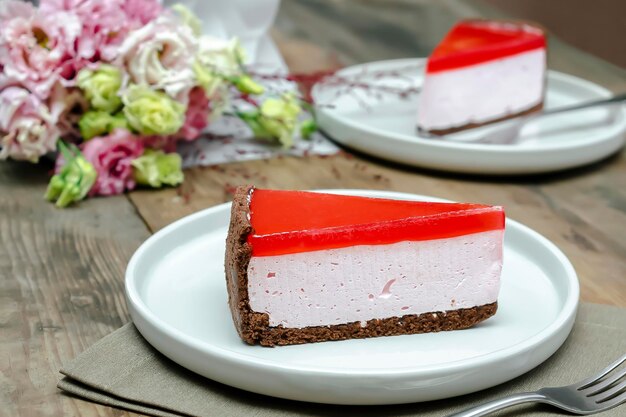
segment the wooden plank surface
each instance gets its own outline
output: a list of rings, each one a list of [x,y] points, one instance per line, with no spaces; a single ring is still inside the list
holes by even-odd
[[[343,154],[333,157],[285,158],[187,170],[187,181],[179,189],[134,192],[128,197],[93,199],[67,210],[58,210],[42,200],[48,167],[9,163],[0,163],[0,336],[0,416],[126,416],[132,414],[61,395],[56,388],[60,365],[129,320],[123,293],[123,272],[135,248],[152,232],[189,213],[229,200],[234,185],[251,183],[263,187],[310,189],[319,188],[348,188],[385,189],[425,194],[451,199],[505,205],[510,216],[538,230],[559,245],[573,261],[582,280],[584,300],[626,306],[626,165],[622,154],[594,166],[561,174],[520,179],[488,179],[446,174],[402,167],[365,157]],[[301,71],[335,68],[343,64],[426,54],[436,41],[459,16],[492,14],[477,1],[377,0],[340,2],[331,0],[283,1],[274,33],[292,69]],[[616,90],[626,91],[626,72],[556,41],[551,53],[551,67],[582,76]]]
[[[100,339],[129,321],[123,290],[125,266],[134,251],[150,234],[134,208],[124,196],[90,200],[68,210],[60,210],[43,200],[49,166],[34,166],[27,163],[4,163],[0,165],[0,297],[0,416],[103,416],[128,414],[60,394],[56,387],[61,366]]]

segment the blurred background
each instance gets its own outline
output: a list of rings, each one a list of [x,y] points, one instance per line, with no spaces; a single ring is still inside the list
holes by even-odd
[[[377,59],[408,57],[404,51],[411,50],[415,52],[411,56],[426,56],[454,23],[460,18],[476,16],[530,20],[542,24],[553,35],[572,45],[626,70],[626,0],[408,0],[282,0],[276,24],[278,30],[273,37],[280,37],[280,33],[307,39],[316,38],[318,45],[341,51],[358,44],[364,48],[372,48],[368,56],[373,52],[377,54]],[[199,7],[224,0],[161,0],[170,3],[178,2]],[[366,61],[363,53],[355,50],[354,54],[342,56],[344,64]],[[358,38],[366,33],[371,41],[363,46]],[[38,5],[39,0],[26,0]],[[325,31],[330,25],[333,30]]]
[[[626,69],[626,0],[549,0],[485,0],[486,4],[492,5],[502,11],[519,18],[537,21],[545,26],[554,34],[563,40],[581,49],[622,67]]]
[[[481,16],[532,20],[545,26],[551,34],[551,47],[567,50],[569,46],[562,44],[561,40],[588,53],[604,59],[616,66],[626,69],[626,0],[620,0],[387,0],[283,0],[276,22],[274,36],[280,44],[281,35],[311,40],[325,49],[334,51],[335,57],[318,57],[313,50],[311,59],[334,59],[343,65],[380,59],[426,56],[454,23],[462,17]],[[295,48],[307,47],[303,45],[291,46]]]

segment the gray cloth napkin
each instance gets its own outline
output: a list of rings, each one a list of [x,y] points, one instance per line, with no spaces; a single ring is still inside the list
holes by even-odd
[[[574,330],[562,348],[546,362],[534,370],[508,383],[477,393],[455,398],[425,403],[388,406],[338,406],[314,404],[272,398],[229,387],[194,374],[164,357],[147,343],[132,324],[128,324],[100,341],[65,366],[61,371],[65,376],[57,386],[65,392],[88,400],[153,416],[219,416],[223,417],[246,416],[340,416],[351,415],[379,417],[390,416],[442,416],[510,393],[535,390],[545,386],[556,386],[570,384],[594,374],[626,352],[626,309],[593,304],[581,304]],[[552,416],[565,414],[543,405],[524,405],[495,414],[501,416]],[[626,415],[626,404],[605,413],[603,417]]]

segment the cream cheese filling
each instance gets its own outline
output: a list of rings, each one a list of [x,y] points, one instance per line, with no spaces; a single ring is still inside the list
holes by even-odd
[[[269,314],[270,325],[298,328],[357,322],[407,315],[475,307],[495,302],[498,296],[502,263],[502,249],[503,229],[445,239],[397,243],[385,245],[369,245],[274,256],[252,257],[248,270],[248,291],[251,310]]]
[[[427,74],[419,96],[417,120],[419,127],[426,130],[440,130],[463,126],[472,123],[480,124],[506,116],[528,110],[543,101],[546,66],[546,53],[544,49],[537,49],[497,60],[466,67]]]

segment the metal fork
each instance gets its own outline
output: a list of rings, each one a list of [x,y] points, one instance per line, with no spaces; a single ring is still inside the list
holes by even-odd
[[[626,361],[626,354],[596,375],[571,385],[561,387],[543,388],[535,392],[530,392],[512,395],[477,406],[459,413],[453,414],[447,417],[476,417],[483,416],[508,407],[524,403],[545,403],[577,415],[590,415],[608,410],[626,402],[626,368],[618,372],[612,372]]]
[[[463,135],[452,134],[442,135],[418,129],[419,136],[462,143],[497,144],[514,144],[520,141],[519,133],[524,126],[529,122],[538,118],[590,108],[617,104],[626,101],[626,93],[604,99],[576,104],[574,105],[541,110],[530,114],[517,116],[501,122],[497,125],[488,126],[488,130],[481,136],[477,137],[468,138]],[[467,129],[458,133],[466,133],[476,129],[484,129],[483,125],[475,128]]]

